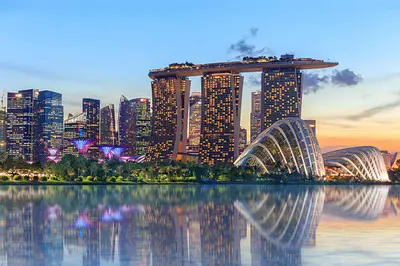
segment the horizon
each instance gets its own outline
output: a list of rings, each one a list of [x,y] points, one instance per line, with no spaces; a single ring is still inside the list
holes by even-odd
[[[395,63],[400,57],[396,52],[400,44],[400,37],[393,34],[400,23],[398,12],[400,5],[395,1],[382,1],[378,4],[366,4],[362,1],[327,3],[316,1],[291,2],[294,12],[289,15],[303,23],[293,27],[292,23],[282,20],[277,23],[285,4],[255,1],[253,5],[244,5],[239,1],[232,1],[227,5],[206,0],[194,9],[187,8],[182,14],[176,7],[189,5],[184,1],[176,1],[176,5],[160,2],[148,4],[118,1],[119,5],[100,1],[82,3],[76,0],[65,3],[48,3],[44,0],[32,1],[15,1],[5,0],[0,3],[0,29],[7,34],[4,42],[0,43],[0,49],[4,54],[0,62],[0,87],[10,92],[31,88],[62,93],[65,115],[80,113],[83,98],[101,99],[101,108],[113,103],[117,110],[120,96],[124,94],[128,98],[151,98],[149,70],[162,67],[174,62],[186,62],[200,63],[238,60],[238,56],[277,56],[292,52],[297,57],[308,57],[339,62],[339,66],[332,69],[313,71],[304,71],[302,118],[317,120],[317,135],[321,148],[359,146],[375,146],[381,150],[400,151],[398,113],[400,105],[400,69]],[[246,128],[249,136],[251,92],[261,89],[254,74],[244,74],[245,79],[242,103],[242,127]],[[200,91],[200,78],[192,79],[191,92]],[[232,13],[240,11],[241,19],[225,23]],[[189,23],[180,23],[185,19]],[[218,12],[222,7],[225,12]]]

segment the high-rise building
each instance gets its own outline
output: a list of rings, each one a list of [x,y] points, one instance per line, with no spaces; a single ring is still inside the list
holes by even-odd
[[[7,119],[6,114],[7,116],[6,108],[2,106],[0,110],[0,153],[6,152],[6,121]]]
[[[87,120],[86,116],[87,116],[86,112],[85,112],[75,115],[69,114],[68,118],[64,121],[64,154],[70,154],[78,156],[77,155],[79,154],[77,149],[71,142],[71,140],[78,139],[87,138]]]
[[[311,129],[314,134],[315,137],[316,135],[316,120],[304,120],[304,121]]]
[[[36,117],[37,100],[40,91],[32,89],[28,90],[22,90],[17,93],[8,93],[7,100],[7,125],[6,150],[8,155],[20,157],[27,161],[34,161],[34,156]]]
[[[262,96],[261,110],[262,116],[261,131],[263,131],[274,123],[287,117],[300,118],[301,116],[301,111],[302,95],[301,86],[302,74],[300,70],[295,68],[278,68],[274,69],[265,69],[262,73]]]
[[[162,78],[157,78],[152,81],[152,90],[153,100],[152,104],[153,108],[152,129],[151,143],[146,156],[146,161],[156,160],[159,161],[166,161],[175,160],[179,152],[186,152],[187,136],[188,107],[190,88],[190,80],[183,77],[160,77]]]
[[[100,144],[103,145],[110,145],[114,146],[118,144],[116,128],[115,119],[115,113],[114,106],[115,105],[111,104],[101,109],[100,128]]]
[[[250,135],[251,133],[251,142],[253,142],[261,132],[261,119],[262,121],[261,112],[261,91],[255,91],[257,92],[252,92],[252,101],[250,119],[251,127],[250,131],[251,129]]]
[[[247,130],[245,128],[241,128],[240,130],[239,145],[239,154],[243,153],[243,152],[247,147]]]
[[[86,112],[87,132],[87,138],[95,141],[93,145],[89,148],[88,154],[90,158],[97,158],[99,153],[98,146],[98,142],[100,139],[100,100],[87,98],[84,98],[82,104],[82,112]]]
[[[46,91],[40,91],[39,93],[37,105],[37,119],[35,147],[36,159],[41,162],[45,162],[47,155],[47,148],[53,148],[61,150],[63,146],[63,124],[64,116],[62,102],[62,94],[54,92],[45,90]]]
[[[135,99],[130,100],[133,107],[134,117],[135,147],[135,155],[142,155],[146,154],[149,145],[151,133],[151,119],[150,104],[150,100],[146,98],[139,98]]]
[[[231,163],[238,157],[239,153],[240,118],[241,110],[241,97],[243,85],[243,77],[238,74],[228,73],[217,73],[213,74],[205,74],[202,78],[202,117],[201,126],[200,149],[200,162],[204,164]]]
[[[202,105],[201,96],[201,92],[193,92],[189,99],[189,105],[190,103],[189,112],[189,143],[188,143],[190,150],[197,151],[198,153],[200,143],[201,125],[201,111]]]
[[[124,154],[129,156],[146,154],[150,142],[151,130],[151,123],[150,100],[146,98],[140,98],[129,100],[124,96],[121,96],[119,114],[119,135],[120,145],[126,149]]]

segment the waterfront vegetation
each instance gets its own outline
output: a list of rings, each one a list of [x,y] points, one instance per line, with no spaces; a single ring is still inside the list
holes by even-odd
[[[356,177],[329,177],[324,180],[318,180],[297,174],[289,174],[284,167],[277,165],[278,171],[274,173],[262,174],[256,169],[252,168],[238,168],[232,164],[222,164],[210,166],[206,165],[200,165],[192,162],[150,163],[144,163],[140,164],[131,162],[126,163],[115,160],[111,160],[100,163],[97,161],[87,159],[82,156],[65,155],[59,163],[47,163],[43,165],[38,164],[28,164],[22,159],[0,154],[0,183],[17,184],[30,184],[34,183],[39,184],[118,184],[154,184],[185,183],[219,183],[254,182],[279,183],[316,183],[320,184],[327,183],[367,183],[360,178]],[[389,175],[393,183],[400,183],[400,169],[389,171]]]

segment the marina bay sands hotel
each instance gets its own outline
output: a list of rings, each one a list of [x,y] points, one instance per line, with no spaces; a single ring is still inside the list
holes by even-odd
[[[146,161],[165,161],[178,160],[186,154],[188,125],[189,99],[191,81],[187,77],[194,76],[201,76],[201,90],[202,104],[201,113],[200,148],[197,161],[204,164],[231,163],[239,156],[239,142],[241,107],[242,93],[244,78],[240,73],[247,72],[261,72],[261,132],[275,122],[288,117],[301,117],[302,91],[302,70],[335,67],[338,63],[306,58],[296,58],[292,55],[283,55],[279,58],[273,57],[244,57],[242,61],[213,63],[208,64],[178,63],[171,64],[167,67],[150,71],[149,76],[152,80],[153,118],[151,143],[146,156]]]

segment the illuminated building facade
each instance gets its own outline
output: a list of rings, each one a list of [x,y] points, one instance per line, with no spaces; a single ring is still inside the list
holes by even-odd
[[[111,104],[101,109],[100,132],[100,144],[103,145],[117,145],[118,141],[117,140],[117,136],[115,120],[115,113],[114,106],[115,105]]]
[[[69,114],[68,119],[64,121],[64,154],[66,154],[79,155],[78,150],[70,141],[70,140],[77,139],[82,139],[87,138],[87,122],[86,113],[84,112],[77,115],[75,115]]]
[[[87,131],[87,138],[97,141],[100,140],[100,100],[87,98],[84,98],[82,104],[82,112],[86,113]],[[90,148],[89,153],[89,157],[96,158],[98,155],[98,143],[94,143],[94,145]]]
[[[119,114],[119,134],[120,146],[126,148],[125,154],[131,156],[146,154],[150,142],[151,130],[151,123],[150,100],[146,98],[140,98],[129,100],[124,96],[121,96]]]
[[[261,132],[261,119],[262,121],[261,112],[261,91],[255,91],[257,92],[252,92],[251,96],[252,100],[250,118],[251,127],[250,131],[251,137],[251,141],[254,141]]]
[[[0,152],[5,152],[6,150],[6,116],[7,114],[6,109],[5,107],[1,107],[0,112]]]
[[[130,100],[132,105],[134,113],[134,125],[135,143],[134,141],[135,149],[135,155],[142,155],[146,154],[150,142],[151,130],[151,119],[150,104],[150,100],[146,98],[138,98]]]
[[[153,114],[151,143],[146,156],[146,161],[156,160],[159,161],[165,161],[176,160],[178,153],[186,151],[187,135],[188,107],[190,88],[190,82],[188,79],[181,77],[164,77],[162,78],[157,78],[152,81]]]
[[[245,128],[241,128],[240,130],[239,145],[239,155],[244,152],[244,151],[247,147],[247,130]]]
[[[243,84],[243,77],[238,74],[232,73],[216,73],[214,74],[205,74],[202,78],[202,117],[201,126],[200,149],[200,163],[206,164],[233,163],[234,159],[238,157],[239,153],[240,120],[241,108],[241,99]]]
[[[28,90],[22,90],[17,93],[8,93],[7,100],[7,125],[6,150],[8,155],[20,157],[27,161],[34,161],[35,157],[35,140],[36,116],[35,116],[39,91],[37,90],[30,89]]]
[[[189,135],[188,152],[193,151],[194,153],[198,153],[199,149],[200,142],[201,126],[201,111],[202,105],[201,96],[201,92],[193,92],[189,100],[190,107],[189,108]]]
[[[35,147],[36,159],[41,162],[45,162],[48,155],[48,149],[53,148],[58,150],[62,149],[63,145],[63,129],[64,115],[62,103],[62,94],[51,91],[45,91],[40,91],[39,94],[37,104],[37,119]]]
[[[301,118],[301,104],[302,100],[301,83],[302,75],[301,71],[295,68],[280,68],[276,69],[265,69],[262,73],[262,95],[261,112],[262,116],[261,131],[263,131],[277,121],[290,117],[297,118]]]

